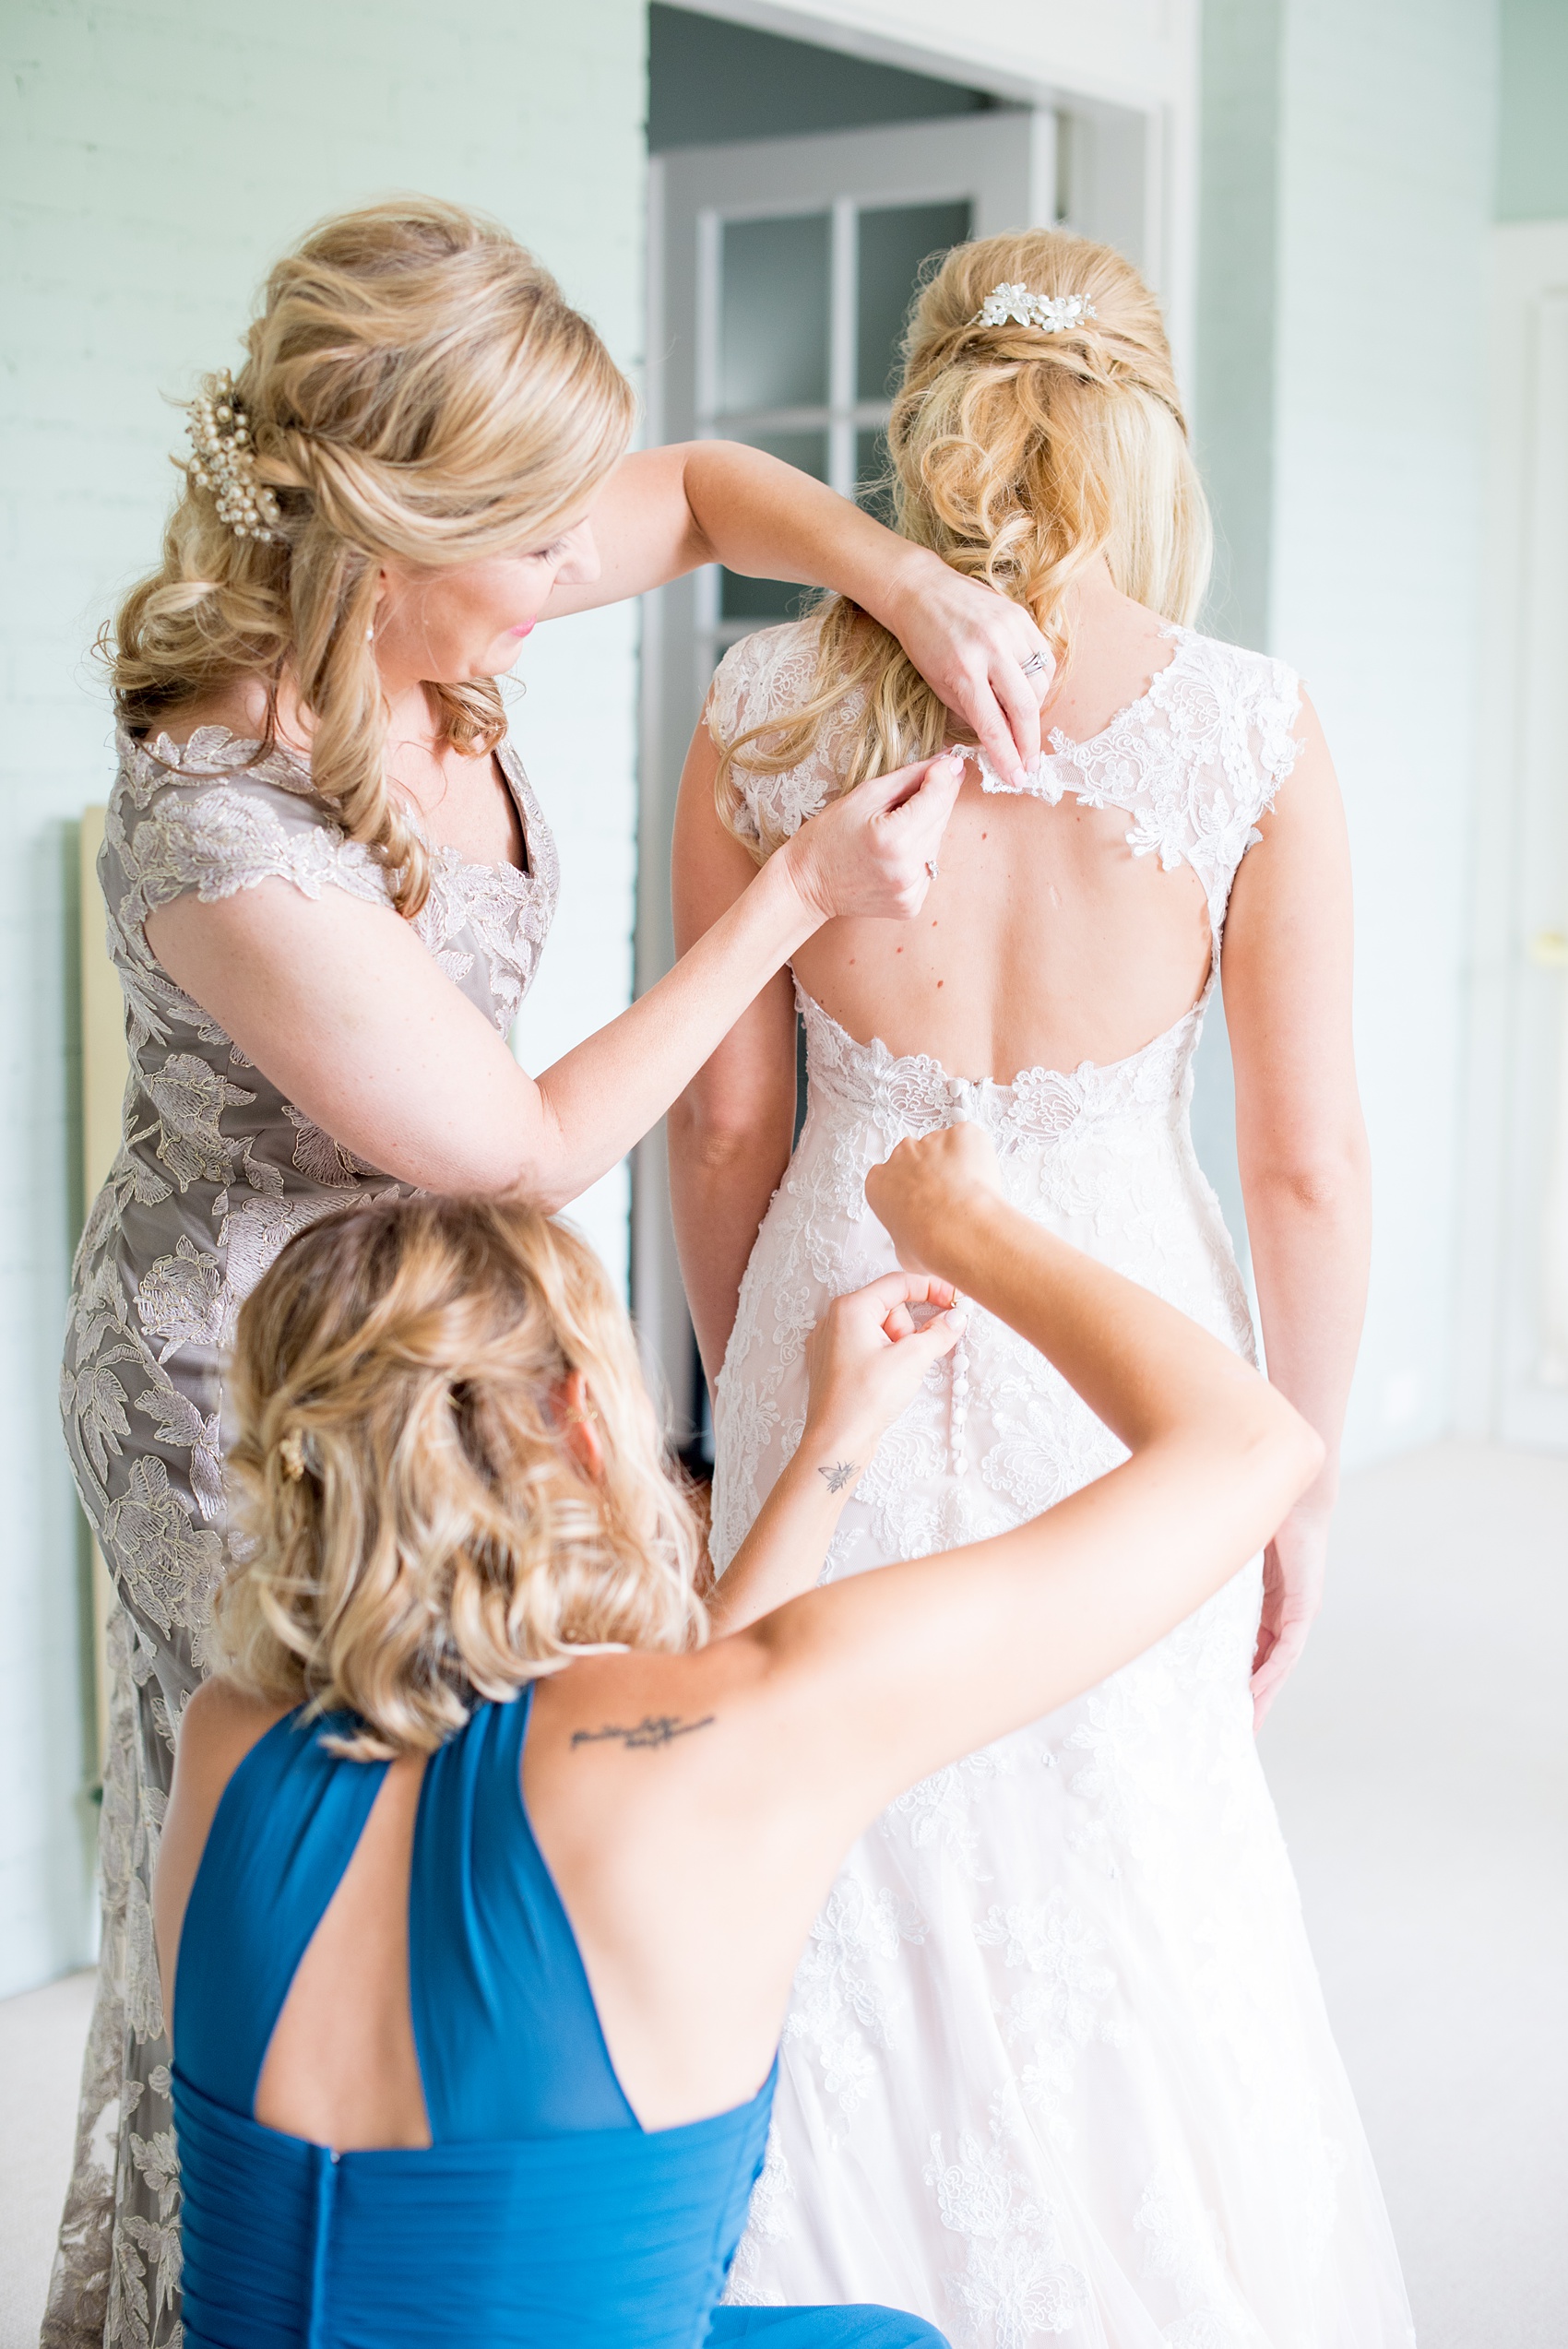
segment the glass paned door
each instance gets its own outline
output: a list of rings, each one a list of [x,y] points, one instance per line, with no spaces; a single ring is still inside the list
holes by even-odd
[[[885,428],[904,326],[920,273],[972,232],[974,207],[969,198],[908,205],[869,203],[840,196],[829,209],[733,219],[715,209],[698,217],[698,250],[706,262],[697,285],[697,350],[711,364],[699,368],[695,431],[763,447],[847,495],[875,501],[885,467]],[[801,608],[801,583],[740,578],[725,570],[699,589],[698,658],[711,667],[731,641],[760,623],[789,618]]]
[[[853,309],[856,324],[855,380],[858,402],[875,404],[890,397],[901,370],[903,333],[912,292],[926,265],[973,234],[973,204],[967,199],[903,206],[868,205],[859,208],[855,225],[856,282]]]
[[[790,216],[720,220],[718,298],[718,412],[725,414],[821,409],[828,400],[833,217],[819,212]]]

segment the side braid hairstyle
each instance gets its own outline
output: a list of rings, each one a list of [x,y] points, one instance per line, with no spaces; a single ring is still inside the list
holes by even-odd
[[[190,470],[166,531],[160,567],[131,590],[102,640],[121,720],[144,736],[181,706],[244,676],[262,679],[269,691],[265,754],[276,738],[277,692],[287,671],[312,718],[311,769],[315,793],[385,867],[394,905],[411,919],[429,893],[428,858],[417,829],[384,778],[386,714],[368,633],[384,562],[434,572],[547,539],[586,502],[626,449],[634,396],[590,323],[568,305],[550,273],[495,221],[437,199],[409,196],[326,220],[272,269],[232,391],[246,415],[258,485],[274,492],[279,515],[270,539],[236,536]],[[443,741],[475,754],[493,748],[505,731],[499,689],[490,681],[427,685]],[[203,386],[215,400],[228,396],[216,376]]]
[[[1025,606],[1064,666],[1072,654],[1063,601],[1074,578],[1103,553],[1118,589],[1173,622],[1190,624],[1203,598],[1212,555],[1212,533],[1158,303],[1136,270],[1114,249],[1059,229],[1002,234],[954,248],[918,293],[905,337],[905,367],[888,428],[893,511],[899,533]],[[777,774],[810,759],[838,712],[835,741],[847,747],[836,789],[940,751],[946,740],[972,741],[888,633],[849,599],[831,595],[819,605],[816,673],[802,707],[721,742],[716,800],[721,818],[761,860],[780,842],[749,837],[736,822],[744,798],[734,768]],[[986,296],[1004,281],[1052,297],[1082,295],[1096,313],[1063,330],[978,323]],[[864,705],[852,718],[841,706],[854,694]]]

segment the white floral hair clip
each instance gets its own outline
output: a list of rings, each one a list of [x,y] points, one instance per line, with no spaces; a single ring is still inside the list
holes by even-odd
[[[187,430],[194,452],[186,471],[192,485],[213,492],[219,517],[238,538],[269,541],[279,539],[280,510],[274,492],[257,480],[246,411],[234,393],[231,376],[226,370],[213,379],[216,396],[204,393],[189,405]]]
[[[1012,321],[1048,333],[1067,331],[1098,315],[1093,303],[1077,294],[1056,297],[1034,293],[1022,283],[1005,282],[999,283],[988,295],[971,323],[994,327]]]

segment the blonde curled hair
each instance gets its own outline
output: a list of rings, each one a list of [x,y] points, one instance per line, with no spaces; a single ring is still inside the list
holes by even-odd
[[[241,1309],[229,1390],[237,1565],[217,1596],[218,1653],[237,1680],[272,1702],[351,1711],[362,1725],[345,1749],[366,1758],[434,1749],[461,1726],[476,1700],[510,1698],[529,1679],[606,1644],[675,1653],[701,1643],[707,1627],[695,1584],[701,1541],[694,1513],[664,1466],[659,1430],[629,1323],[591,1249],[570,1232],[522,1204],[421,1197],[341,1209],[291,1240]],[[560,1388],[572,1370],[584,1374],[603,1458],[601,1476],[590,1477],[564,1440]]]
[[[1136,270],[1115,250],[1059,229],[997,235],[955,248],[919,292],[904,340],[905,363],[888,429],[893,510],[898,532],[1025,606],[1065,666],[1071,650],[1063,603],[1072,581],[1103,553],[1116,588],[1170,620],[1189,625],[1204,596],[1213,540],[1158,305]],[[717,800],[722,819],[762,859],[780,843],[747,837],[735,765],[769,775],[810,759],[833,725],[839,789],[939,750],[947,739],[970,740],[888,632],[845,598],[828,597],[819,608],[816,671],[803,706],[721,742]],[[1062,330],[979,322],[985,298],[1002,283],[1021,283],[1038,294],[1083,297],[1096,313]]]
[[[130,591],[104,641],[118,711],[132,733],[146,735],[179,706],[250,676],[268,686],[266,751],[275,740],[277,690],[286,668],[312,719],[312,787],[352,837],[368,845],[386,868],[394,904],[411,918],[428,895],[427,854],[415,826],[384,778],[386,711],[369,632],[383,563],[434,572],[543,540],[579,508],[625,450],[633,417],[632,391],[589,323],[568,305],[550,274],[499,225],[457,206],[416,196],[369,207],[323,222],[272,270],[232,392],[245,412],[257,490],[275,495],[279,514],[270,539],[236,535],[190,470],[166,532],[160,568]],[[442,741],[474,754],[493,749],[505,730],[499,689],[490,681],[428,684]],[[229,397],[220,376],[203,386],[215,402]]]

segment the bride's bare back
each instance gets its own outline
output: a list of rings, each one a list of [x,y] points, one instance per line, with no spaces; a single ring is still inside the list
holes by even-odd
[[[1124,807],[1087,804],[1070,789],[1057,801],[984,789],[973,760],[943,845],[939,876],[916,923],[842,919],[826,926],[793,959],[800,983],[856,1039],[880,1038],[895,1055],[927,1053],[952,1074],[1007,1083],[1028,1068],[1064,1069],[1123,1059],[1174,1024],[1196,1000],[1208,975],[1213,947],[1204,886],[1189,863],[1165,870],[1158,854],[1134,854]],[[1140,699],[1177,654],[1178,642],[1158,617],[1116,592],[1101,572],[1085,595],[1069,671],[1043,714],[1057,743],[1091,744]]]

